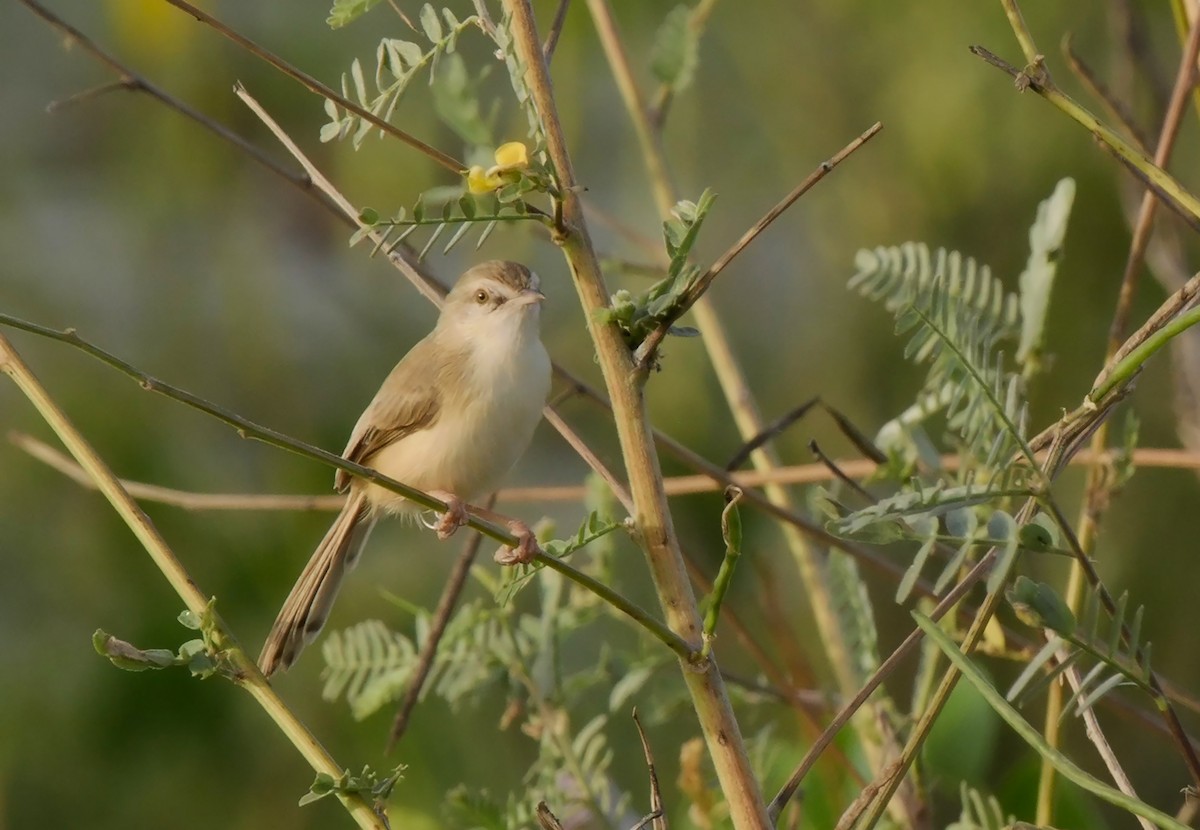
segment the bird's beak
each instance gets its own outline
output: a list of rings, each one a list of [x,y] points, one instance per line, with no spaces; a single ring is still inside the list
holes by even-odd
[[[520,291],[515,299],[518,304],[523,305],[529,305],[541,303],[546,299],[545,295],[540,291],[532,288],[527,288]]]

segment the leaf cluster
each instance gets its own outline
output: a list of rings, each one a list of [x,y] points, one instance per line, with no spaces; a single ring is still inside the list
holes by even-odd
[[[390,120],[401,98],[412,81],[428,66],[432,85],[441,56],[454,53],[459,35],[468,28],[482,26],[479,17],[473,14],[460,21],[450,9],[443,8],[439,11],[429,4],[422,7],[419,17],[421,32],[427,40],[427,44],[395,38],[383,38],[376,48],[373,90],[369,90],[361,61],[357,58],[352,62],[349,74],[343,73],[340,81],[343,97],[357,101],[362,107],[383,120]],[[329,120],[321,129],[320,136],[323,143],[352,137],[354,145],[357,149],[372,129],[372,124],[354,113],[344,112],[332,101],[327,99],[324,107]],[[367,10],[374,3],[368,2],[335,3],[329,25],[336,26],[343,25]]]
[[[717,196],[707,188],[696,202],[681,200],[672,208],[672,218],[663,223],[663,235],[668,258],[667,276],[638,295],[623,288],[614,293],[607,308],[598,313],[599,320],[616,324],[621,330],[630,349],[635,351],[652,332],[677,318],[680,307],[688,297],[702,271],[688,260],[702,225]],[[672,325],[667,332],[677,336],[693,336],[698,333],[695,329]]]
[[[365,207],[359,214],[360,227],[350,238],[349,244],[353,246],[372,234],[379,235],[372,253],[382,250],[388,255],[407,240],[421,227],[430,227],[432,231],[418,252],[418,259],[423,259],[449,229],[456,228],[441,249],[444,255],[461,243],[472,229],[480,229],[475,245],[476,251],[484,244],[501,222],[544,221],[544,213],[533,212],[523,196],[539,187],[538,179],[521,174],[518,179],[495,193],[479,196],[462,192],[461,188],[438,189],[419,197],[411,209],[400,207],[390,219],[383,219],[375,208]],[[426,202],[430,194],[441,201],[440,207],[431,211]]]
[[[229,658],[219,630],[215,623],[213,597],[203,613],[198,615],[186,609],[176,619],[186,628],[201,632],[201,637],[186,641],[174,652],[168,649],[141,649],[98,628],[92,636],[93,647],[97,653],[107,658],[116,667],[126,671],[136,672],[177,667],[187,668],[193,676],[202,679],[218,674],[236,680],[239,674]]]
[[[366,765],[359,775],[352,775],[347,768],[338,779],[327,773],[318,773],[308,792],[299,799],[299,806],[304,806],[333,794],[356,794],[369,797],[377,813],[381,813],[395,786],[403,776],[406,765],[398,765],[390,773],[382,776]]]
[[[1019,576],[1005,594],[1020,619],[1031,626],[1053,632],[1045,644],[1030,660],[1006,694],[1006,699],[1015,703],[1027,700],[1070,668],[1089,662],[1091,666],[1082,676],[1063,711],[1081,715],[1109,692],[1120,685],[1135,685],[1157,701],[1162,697],[1151,681],[1151,644],[1140,640],[1145,607],[1139,605],[1130,616],[1128,594],[1124,593],[1117,600],[1111,614],[1103,614],[1101,592],[1095,588],[1087,594],[1079,621],[1065,602],[1051,586]]]

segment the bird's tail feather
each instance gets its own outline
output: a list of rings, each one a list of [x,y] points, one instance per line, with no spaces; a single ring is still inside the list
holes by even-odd
[[[354,566],[375,522],[364,494],[353,490],[344,507],[313,554],[284,603],[264,646],[258,662],[262,672],[268,676],[279,670],[285,670],[293,664],[304,647],[315,638],[327,620],[345,572]]]

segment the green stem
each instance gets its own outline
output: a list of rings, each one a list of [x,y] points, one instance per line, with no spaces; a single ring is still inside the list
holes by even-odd
[[[722,532],[725,543],[725,555],[713,585],[703,627],[703,642],[701,654],[705,659],[709,656],[723,600],[732,582],[733,574],[742,551],[742,526],[738,505],[743,495],[740,488],[732,487],[727,489],[727,503],[722,513]]]
[[[1003,697],[957,645],[929,618],[918,612],[912,612],[916,623],[946,656],[957,670],[965,677],[987,702],[1024,740],[1057,769],[1059,773],[1082,789],[1118,807],[1143,818],[1166,830],[1188,830],[1187,826],[1173,817],[1158,810],[1103,783],[1086,772],[1045,741],[1039,731],[1025,720]]]
[[[125,490],[106,464],[53,401],[4,336],[0,333],[0,369],[14,381],[80,464],[141,543],[189,610],[201,619],[208,612],[209,600],[200,590],[148,517]],[[315,770],[339,780],[344,771],[325,750],[316,738],[283,703],[219,617],[212,613],[213,625],[227,645],[225,651],[238,675],[238,684],[249,692]],[[387,824],[361,795],[338,792],[338,796],[360,827],[376,830],[386,830]]]
[[[697,651],[668,627],[639,606],[624,597],[609,587],[583,572],[573,568],[561,559],[538,552],[535,561],[562,574],[572,581],[593,593],[627,615],[674,652],[686,663],[694,663],[698,655]]]
[[[972,46],[969,51],[1024,83],[1024,87],[1036,93],[1092,133],[1094,137],[1109,147],[1122,159],[1138,170],[1145,178],[1172,198],[1180,208],[1200,220],[1200,200],[1192,194],[1176,179],[1102,122],[1088,110],[1058,89],[1045,78],[1040,78],[1026,74],[979,46]]]
[[[1200,305],[1181,314],[1150,335],[1147,339],[1127,354],[1105,374],[1105,379],[1086,396],[1091,401],[1098,401],[1102,399],[1116,388],[1130,381],[1141,369],[1147,360],[1173,338],[1200,321]]]

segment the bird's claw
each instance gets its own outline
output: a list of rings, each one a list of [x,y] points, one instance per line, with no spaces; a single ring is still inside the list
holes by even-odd
[[[452,494],[443,492],[430,493],[446,503],[447,507],[446,511],[441,513],[433,528],[439,540],[443,541],[449,538],[461,527],[468,523],[468,513],[462,500]]]
[[[510,520],[507,527],[518,539],[517,547],[501,547],[494,556],[495,561],[501,565],[508,566],[527,564],[533,561],[541,550],[534,533],[526,523],[518,520]]]

